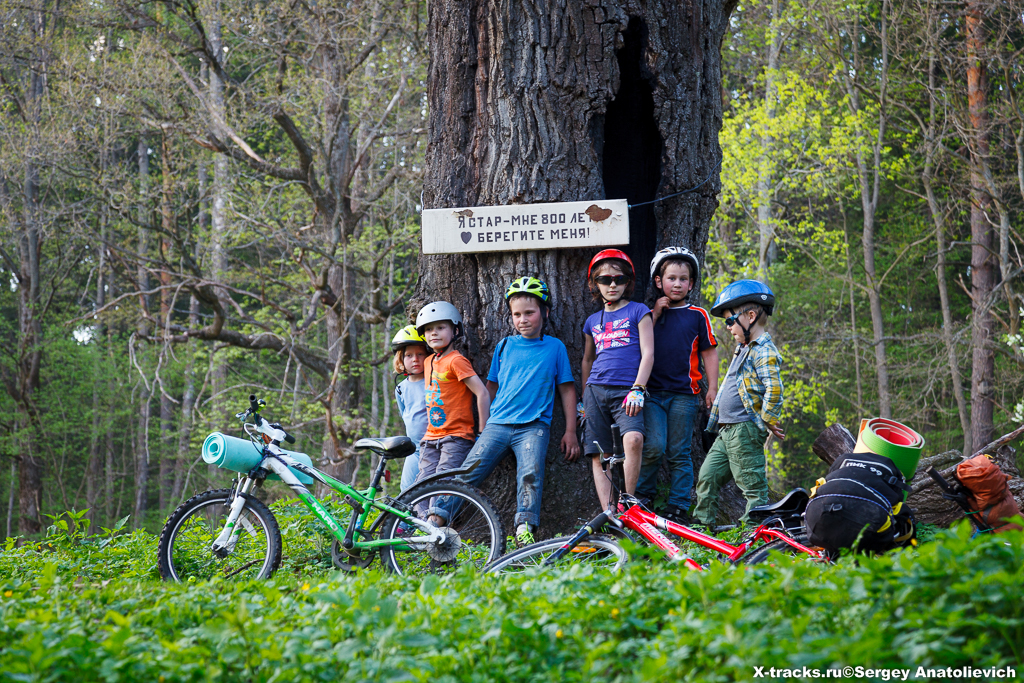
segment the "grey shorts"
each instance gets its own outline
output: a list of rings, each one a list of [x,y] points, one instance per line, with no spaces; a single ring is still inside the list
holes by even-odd
[[[612,448],[611,427],[613,423],[618,425],[623,436],[629,432],[639,432],[642,436],[646,436],[642,411],[632,417],[627,415],[623,402],[631,387],[624,387],[597,385],[587,385],[584,392],[583,402],[586,415],[586,423],[584,431],[584,453],[589,456],[594,456],[600,453],[609,453]]]

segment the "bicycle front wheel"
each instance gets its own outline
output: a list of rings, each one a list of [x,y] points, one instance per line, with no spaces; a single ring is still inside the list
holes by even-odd
[[[592,534],[563,556],[554,564],[559,567],[566,567],[573,564],[583,564],[617,572],[629,559],[628,553],[613,537],[601,534]],[[540,566],[559,549],[571,540],[571,537],[559,537],[535,543],[510,553],[500,558],[486,568],[486,573],[510,573],[521,572],[533,567]]]
[[[442,530],[446,535],[444,542],[428,544],[421,541],[428,536],[421,528],[404,522],[392,514],[383,522],[382,539],[402,539],[406,544],[385,546],[381,549],[382,563],[389,571],[402,575],[426,572],[449,573],[464,564],[470,564],[480,569],[499,557],[504,550],[505,534],[499,515],[488,498],[476,488],[455,480],[443,480],[411,488],[397,500],[412,511],[419,505],[443,508],[449,518]]]
[[[233,549],[222,558],[212,552],[212,544],[224,527],[230,509],[231,489],[205,491],[187,500],[174,511],[161,532],[158,550],[158,565],[162,579],[173,581],[200,581],[217,577],[242,580],[269,578],[280,565],[282,548],[281,537],[277,521],[267,506],[256,498],[249,497],[236,523],[237,539]]]

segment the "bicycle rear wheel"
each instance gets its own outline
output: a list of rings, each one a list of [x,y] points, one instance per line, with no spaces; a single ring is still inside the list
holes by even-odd
[[[238,538],[232,551],[224,557],[219,557],[212,552],[212,544],[224,527],[230,508],[232,489],[220,489],[203,492],[187,500],[174,511],[161,532],[158,549],[158,567],[163,580],[190,581],[206,580],[217,577],[241,580],[269,578],[280,565],[282,546],[278,524],[273,514],[266,505],[254,497],[248,498],[236,524]]]
[[[476,488],[453,479],[433,482],[411,488],[399,497],[398,502],[410,510],[415,510],[419,504],[437,506],[449,511],[449,520],[444,528],[446,539],[440,544],[426,544],[418,541],[428,535],[418,527],[404,523],[397,516],[390,515],[383,521],[381,539],[403,539],[411,545],[384,546],[381,550],[382,564],[391,572],[402,575],[427,572],[448,573],[467,563],[481,569],[501,555],[504,549],[505,535],[499,515],[488,498]]]
[[[556,562],[557,567],[565,567],[575,564],[583,564],[617,572],[629,559],[628,553],[613,537],[602,534],[592,534]],[[521,572],[533,567],[540,566],[553,554],[571,540],[571,537],[559,537],[535,543],[505,555],[485,568],[487,573],[508,573]]]
[[[743,564],[758,564],[767,560],[773,551],[781,554],[793,556],[802,556],[806,554],[786,542],[786,541],[779,539],[763,545],[749,552],[740,558],[739,562]],[[794,541],[808,547],[809,539],[804,533],[792,536]],[[806,556],[810,559],[818,559],[808,556]]]

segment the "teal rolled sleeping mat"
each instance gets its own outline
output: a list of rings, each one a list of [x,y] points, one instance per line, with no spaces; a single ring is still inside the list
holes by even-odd
[[[248,472],[260,462],[261,453],[253,443],[248,440],[229,436],[219,432],[214,432],[209,435],[204,442],[202,449],[202,456],[205,462],[232,471],[244,473]],[[312,467],[313,463],[308,455],[281,449],[283,453],[302,463]],[[290,467],[291,472],[306,486],[314,484],[313,478]],[[280,480],[279,476],[272,473],[266,478],[270,480]]]

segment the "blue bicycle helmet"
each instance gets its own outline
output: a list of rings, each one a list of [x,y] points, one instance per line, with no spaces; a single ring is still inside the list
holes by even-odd
[[[724,311],[728,309],[736,309],[740,304],[751,303],[760,305],[768,316],[772,315],[775,302],[775,297],[770,287],[759,281],[746,279],[734,282],[726,286],[720,293],[710,311],[712,315],[725,318]]]

